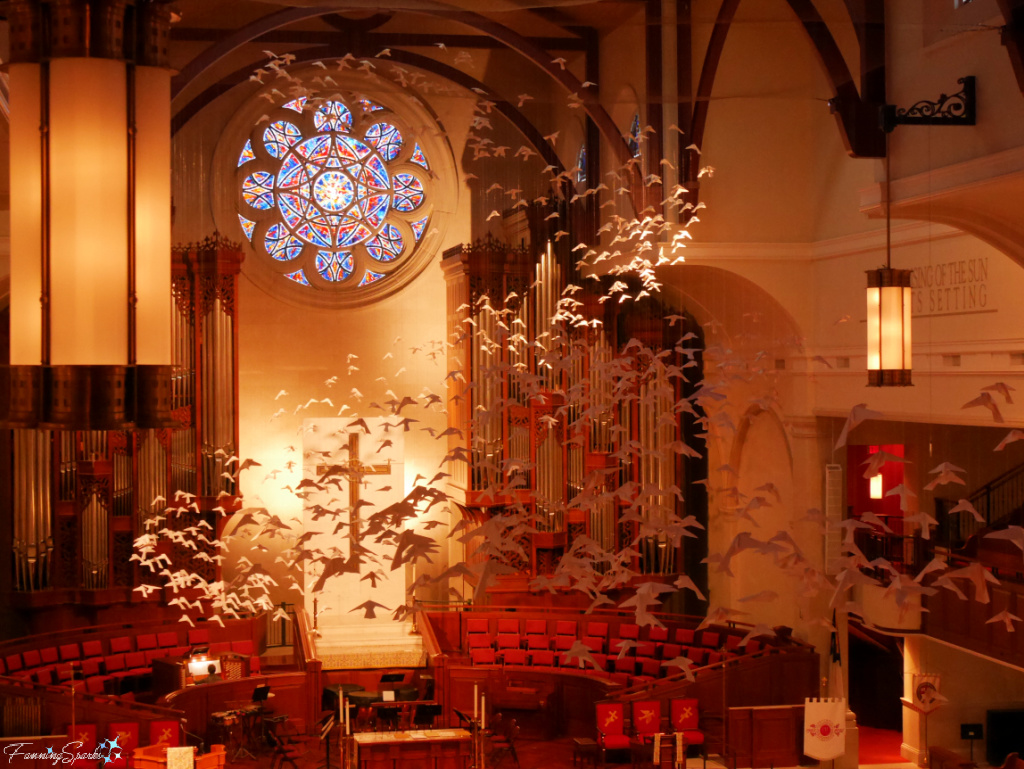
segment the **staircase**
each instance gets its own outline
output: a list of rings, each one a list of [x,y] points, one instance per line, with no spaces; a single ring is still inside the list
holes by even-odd
[[[978,533],[997,525],[1018,522],[1010,519],[1015,516],[1019,518],[1024,510],[1024,465],[1019,465],[990,481],[970,494],[967,499],[983,518],[984,522],[977,521],[970,513],[948,514],[948,510],[957,504],[948,500],[936,500],[937,517],[940,522],[937,541],[948,543],[951,550],[964,548]]]

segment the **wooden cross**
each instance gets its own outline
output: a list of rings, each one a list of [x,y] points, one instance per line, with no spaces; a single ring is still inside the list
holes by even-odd
[[[363,481],[363,477],[369,475],[389,475],[391,471],[391,463],[390,459],[384,465],[365,464],[361,462],[359,450],[360,435],[357,431],[348,434],[348,461],[331,465],[322,464],[318,466],[318,472],[321,477],[330,470],[336,471],[349,482],[350,527],[349,532],[350,541],[358,543],[360,539],[358,502],[360,498],[360,486]]]

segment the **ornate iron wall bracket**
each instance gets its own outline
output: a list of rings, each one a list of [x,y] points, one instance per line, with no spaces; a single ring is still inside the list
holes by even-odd
[[[887,133],[892,132],[897,125],[945,125],[972,126],[976,124],[975,76],[967,76],[957,80],[962,87],[960,91],[951,95],[941,94],[937,101],[922,100],[907,108],[898,108],[894,105],[884,105],[881,114],[882,129]]]

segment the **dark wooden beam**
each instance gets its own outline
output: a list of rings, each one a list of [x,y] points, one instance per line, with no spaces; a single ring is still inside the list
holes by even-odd
[[[347,32],[343,30],[298,30],[276,29],[255,37],[249,42],[267,45],[333,45],[338,43],[340,38],[361,39],[365,42],[371,41],[384,47],[394,46],[413,47],[432,47],[442,43],[449,48],[478,49],[503,49],[505,45],[489,36],[466,34],[432,34],[389,32]],[[175,30],[173,36],[174,41],[215,43],[224,38],[223,29],[195,27]],[[529,37],[531,41],[544,48],[557,51],[585,51],[585,43],[577,38],[565,37]]]
[[[827,25],[818,12],[811,0],[786,0],[800,20],[816,52],[835,94],[830,101],[830,106],[836,118],[844,144],[852,157],[884,157],[886,150],[885,134],[881,127],[880,110],[883,103],[872,103],[864,101],[838,46]],[[872,88],[877,88],[877,71],[872,76]],[[873,27],[871,35],[877,35],[877,29]],[[881,80],[884,86],[884,68]]]
[[[1024,94],[1024,0],[998,0],[998,4],[1006,23],[1001,32],[1001,43],[1006,48],[1020,90]]]
[[[507,119],[546,162],[556,168],[556,175],[564,170],[562,163],[549,142],[544,139],[542,134],[516,107],[488,89],[484,84],[455,68],[420,54],[397,49],[392,51],[391,60],[437,74],[466,89],[480,89],[487,92],[486,98],[495,103],[492,109]],[[172,136],[204,107],[220,96],[238,85],[248,82],[251,69],[247,67],[235,72],[211,86],[174,112],[172,119]],[[366,51],[342,49],[333,50],[329,47],[316,46],[291,52],[297,57],[290,67],[294,68],[316,61],[336,59],[350,53],[362,57],[368,55]]]
[[[647,161],[646,173],[661,176],[663,170],[659,163],[663,155],[662,135],[663,131],[663,60],[661,0],[647,0],[645,10],[645,37],[646,121],[655,131],[641,135],[644,140],[641,144],[642,155]],[[663,184],[653,184],[648,186],[645,178],[645,188],[648,192],[649,205],[653,205],[657,211],[663,212],[660,202],[663,197]]]

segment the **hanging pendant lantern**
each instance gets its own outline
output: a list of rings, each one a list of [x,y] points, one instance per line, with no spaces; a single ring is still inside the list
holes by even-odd
[[[869,386],[908,386],[912,384],[911,316],[912,312],[911,285],[911,270],[901,270],[886,267],[867,271],[867,362]]]

